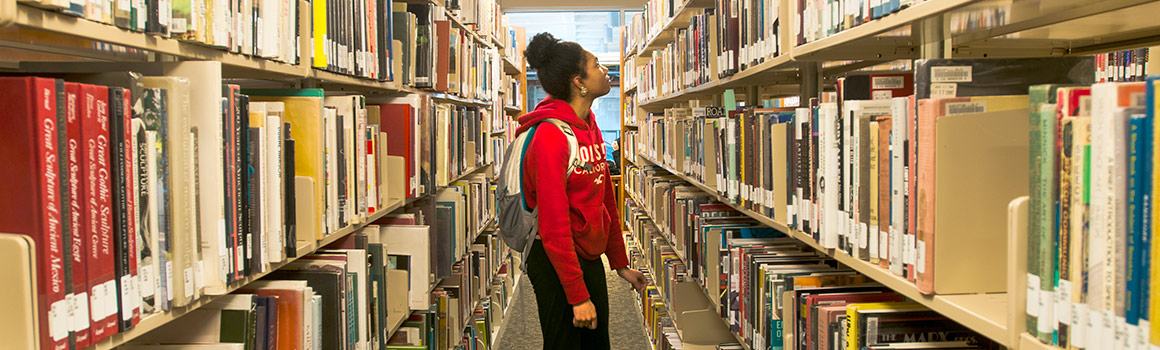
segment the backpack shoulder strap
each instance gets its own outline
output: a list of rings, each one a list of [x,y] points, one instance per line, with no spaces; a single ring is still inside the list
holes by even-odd
[[[579,158],[579,146],[577,138],[571,126],[559,119],[553,118],[547,118],[542,120],[552,124],[559,128],[564,135],[567,141],[569,149],[569,154],[568,167],[565,174],[567,178],[576,168],[583,167]]]

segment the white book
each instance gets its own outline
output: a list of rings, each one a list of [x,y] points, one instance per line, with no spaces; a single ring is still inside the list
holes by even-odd
[[[324,109],[325,141],[326,174],[325,178],[326,184],[326,195],[325,197],[326,207],[325,211],[326,235],[334,233],[338,228],[338,210],[337,153],[338,147],[337,143],[336,126],[337,111],[333,108],[328,107]]]
[[[284,166],[283,139],[284,127],[280,109],[284,108],[281,102],[266,102],[267,108],[265,131],[265,140],[267,152],[263,156],[264,165],[263,170],[264,193],[267,205],[263,206],[266,220],[263,226],[269,239],[267,253],[272,264],[283,261],[286,255],[285,248],[284,215],[283,195],[284,189]]]
[[[857,239],[857,225],[856,208],[857,202],[854,198],[854,182],[856,178],[853,173],[855,163],[855,145],[853,141],[854,128],[857,124],[856,120],[843,103],[843,109],[840,113],[839,120],[841,124],[841,132],[838,136],[841,140],[841,161],[840,165],[842,176],[842,213],[843,223],[841,233],[848,245],[840,248],[850,254],[855,249],[851,249]]]
[[[312,297],[311,319],[312,321],[310,325],[311,341],[314,350],[322,350],[322,344],[321,340],[322,330],[322,299],[320,295],[316,294]]]
[[[908,136],[908,114],[909,100],[906,96],[891,99],[892,130],[890,138],[891,172],[890,184],[891,188],[890,229],[889,266],[892,273],[899,276],[903,275],[903,246],[905,230],[905,179],[906,175],[905,154],[905,147]]]
[[[299,61],[300,45],[297,39],[298,35],[294,25],[297,23],[298,13],[299,9],[295,0],[275,0],[279,5],[280,12],[277,18],[280,18],[281,23],[276,28],[279,38],[277,46],[272,49],[278,52],[278,57],[281,61],[293,64],[297,64]]]
[[[824,152],[818,152],[819,162],[823,167],[822,188],[825,192],[819,192],[821,209],[820,245],[825,248],[836,248],[838,240],[838,219],[839,215],[838,204],[840,190],[838,186],[838,170],[839,166],[837,156],[837,123],[840,121],[836,103],[822,103],[819,109],[819,119],[822,132],[820,146]]]
[[[1116,103],[1119,99],[1119,87],[1124,83],[1101,83],[1092,86],[1091,125],[1091,186],[1089,252],[1089,279],[1088,286],[1091,326],[1088,330],[1088,345],[1110,345],[1114,344],[1117,287],[1118,245],[1123,244],[1118,235],[1126,233],[1126,229],[1117,218],[1121,215],[1118,203],[1125,198],[1118,195],[1119,179],[1126,169],[1117,165],[1117,153],[1121,153],[1126,143],[1116,144],[1117,140],[1123,140],[1126,120],[1122,110],[1117,108]],[[1104,262],[1113,262],[1110,266]]]
[[[259,11],[255,14],[256,18],[254,24],[255,35],[254,52],[256,56],[274,59],[279,59],[281,54],[280,50],[281,36],[279,31],[281,23],[282,9],[282,1],[278,0],[253,0],[259,5]]]

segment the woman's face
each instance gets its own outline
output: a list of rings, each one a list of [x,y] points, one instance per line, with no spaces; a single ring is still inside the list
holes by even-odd
[[[589,95],[593,98],[605,95],[610,92],[610,80],[608,75],[608,71],[604,66],[600,64],[596,56],[589,52],[585,51],[586,58],[583,64],[585,65],[586,78],[582,78],[582,86],[587,87]]]

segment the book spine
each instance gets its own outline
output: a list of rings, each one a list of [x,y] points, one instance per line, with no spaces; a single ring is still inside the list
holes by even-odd
[[[284,187],[283,198],[284,207],[283,212],[284,231],[286,255],[288,257],[297,257],[297,215],[295,203],[296,198],[295,187],[295,156],[296,152],[295,147],[295,140],[290,137],[290,123],[285,123],[285,138],[283,142],[283,183]]]
[[[75,334],[74,340],[76,348],[84,348],[90,346],[89,319],[89,298],[88,277],[86,264],[88,228],[84,224],[85,207],[87,203],[84,199],[86,180],[82,178],[83,161],[82,144],[83,135],[81,129],[83,107],[83,95],[81,85],[76,83],[66,83],[66,92],[67,106],[65,127],[67,135],[67,167],[69,215],[70,228],[68,230],[71,237],[69,248],[71,258],[73,299],[70,303],[74,310],[71,322],[71,329]]]
[[[917,138],[918,142],[917,161],[917,182],[918,212],[916,246],[916,284],[919,291],[925,294],[934,294],[933,272],[934,264],[933,258],[935,229],[934,217],[935,193],[935,163],[936,159],[935,148],[935,104],[928,101],[919,101],[917,112]]]
[[[117,248],[115,255],[115,263],[117,271],[119,329],[122,333],[132,328],[140,318],[140,296],[137,288],[136,259],[136,242],[135,199],[133,195],[133,173],[131,123],[131,109],[129,91],[118,87],[109,87],[112,112],[110,114],[110,135],[111,147],[110,162],[113,184],[113,215],[116,222],[114,241]]]
[[[1052,232],[1054,218],[1053,205],[1054,162],[1055,117],[1053,113],[1050,117],[1042,113],[1041,106],[1047,103],[1048,95],[1052,90],[1050,85],[1037,85],[1031,87],[1030,130],[1030,155],[1029,186],[1030,192],[1028,220],[1029,224],[1028,232],[1029,238],[1027,248],[1028,257],[1027,296],[1028,309],[1027,329],[1043,339],[1045,331],[1050,334],[1050,328],[1042,327],[1050,322],[1041,322],[1041,315],[1045,311],[1042,307],[1044,303],[1043,298],[1044,285],[1052,283],[1053,277],[1046,275],[1047,263],[1041,260],[1053,255],[1044,250],[1050,241],[1047,236]]]
[[[1059,122],[1057,161],[1058,176],[1057,191],[1059,197],[1058,212],[1059,216],[1058,225],[1058,241],[1056,253],[1058,257],[1058,277],[1055,282],[1054,304],[1056,320],[1054,327],[1056,334],[1056,343],[1061,347],[1066,348],[1069,343],[1069,336],[1071,328],[1071,282],[1073,278],[1071,274],[1071,260],[1075,258],[1071,254],[1072,212],[1073,200],[1071,186],[1073,179],[1073,160],[1074,118],[1061,118]]]
[[[86,85],[85,103],[90,112],[82,123],[82,129],[84,133],[84,151],[86,158],[86,168],[83,178],[88,180],[86,197],[88,217],[85,224],[89,229],[90,244],[87,264],[88,268],[92,317],[91,343],[97,343],[117,333],[117,306],[114,258],[111,186],[109,156],[110,152],[109,131],[109,117],[110,111],[107,88],[102,86]]]
[[[879,202],[878,207],[878,227],[873,228],[873,234],[879,235],[878,243],[879,261],[879,267],[889,270],[890,259],[895,258],[890,255],[890,238],[889,234],[891,222],[891,161],[890,136],[893,131],[892,126],[892,117],[879,117],[878,153],[878,185],[876,198]]]
[[[236,229],[238,244],[238,260],[237,279],[243,279],[251,274],[251,260],[254,258],[252,254],[255,240],[254,233],[249,226],[251,216],[247,207],[251,194],[248,188],[250,174],[247,168],[250,150],[248,104],[248,97],[240,93],[240,85],[229,85],[231,100],[234,142],[229,145],[233,147],[234,167],[233,172],[234,190],[233,207],[236,214]]]

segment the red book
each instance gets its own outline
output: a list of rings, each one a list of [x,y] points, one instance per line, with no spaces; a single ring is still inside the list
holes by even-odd
[[[0,168],[0,192],[6,195],[0,203],[0,232],[27,235],[34,239],[37,261],[38,318],[42,349],[68,350],[68,326],[63,247],[58,176],[56,81],[52,79],[18,77],[14,78],[0,78],[0,99],[7,103],[5,117],[0,119],[0,129],[4,129],[5,137],[0,139],[0,162],[6,165]]]
[[[108,88],[104,86],[84,84],[82,91],[83,106],[86,110],[81,121],[83,166],[80,179],[86,182],[82,199],[84,203],[83,227],[85,228],[89,250],[86,254],[91,317],[90,336],[91,343],[98,343],[116,333],[118,325],[116,317],[117,311],[113,235],[113,222],[110,166],[109,117]]]
[[[407,104],[380,104],[382,118],[380,122],[382,130],[388,133],[388,155],[404,157],[407,185],[406,198],[413,198],[416,194],[418,179],[415,175],[414,146],[415,142],[413,138],[415,125],[412,106]]]
[[[86,180],[81,179],[83,164],[81,123],[84,111],[82,97],[82,83],[65,83],[66,95],[67,169],[69,181],[68,187],[70,224],[71,246],[66,248],[71,251],[72,283],[77,311],[82,317],[76,317],[74,327],[77,348],[84,348],[90,345],[89,289],[86,265],[86,228],[83,221],[85,204],[84,197]]]

